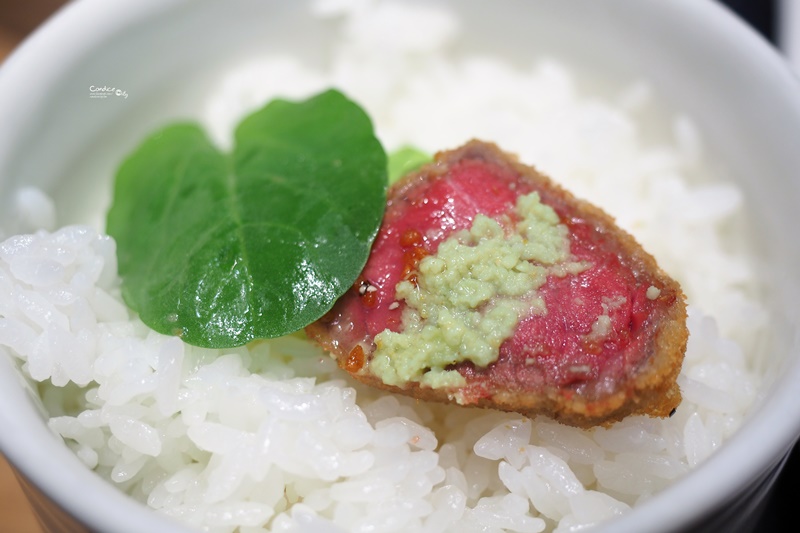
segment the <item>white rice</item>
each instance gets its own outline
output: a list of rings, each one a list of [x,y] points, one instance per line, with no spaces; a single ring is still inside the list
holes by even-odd
[[[274,96],[305,96],[334,84],[367,108],[387,149],[410,143],[430,151],[455,147],[471,137],[492,140],[613,214],[683,285],[689,299],[690,341],[679,382],[685,399],[672,419],[630,418],[607,429],[577,430],[540,417],[530,420],[513,415],[425,403],[363,388],[337,369],[333,360],[297,337],[288,337],[225,351],[199,349],[148,330],[120,301],[114,241],[90,226],[56,229],[52,202],[35,190],[18,194],[19,232],[37,230],[0,243],[0,349],[18,359],[23,373],[38,384],[53,429],[88,467],[157,511],[205,531],[428,531],[571,531],[615,517],[674,482],[710,455],[737,429],[755,399],[759,380],[746,356],[764,324],[764,313],[749,295],[754,283],[748,255],[727,245],[731,224],[742,208],[742,194],[731,184],[704,179],[701,134],[686,116],[673,118],[673,139],[649,145],[640,134],[655,100],[646,84],[639,81],[610,101],[584,94],[566,65],[545,59],[521,71],[494,57],[450,57],[446,50],[457,34],[458,21],[439,9],[382,1],[346,2],[331,0],[314,4],[319,16],[334,17],[344,33],[327,70],[315,70],[289,57],[269,57],[234,68],[210,97],[204,120],[220,144],[229,144],[232,128],[241,115]],[[426,40],[410,39],[396,28],[421,16],[427,21]],[[389,58],[372,54],[376,38],[384,41],[395,37]]]

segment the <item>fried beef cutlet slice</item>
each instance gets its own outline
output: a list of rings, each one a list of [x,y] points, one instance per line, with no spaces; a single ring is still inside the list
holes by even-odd
[[[437,154],[434,161],[391,186],[383,224],[361,277],[324,317],[307,328],[307,334],[335,356],[340,367],[368,385],[422,399],[517,412],[526,416],[545,415],[566,424],[581,427],[605,425],[633,414],[667,417],[681,401],[677,380],[688,337],[684,296],[677,282],[668,277],[632,237],[615,225],[613,219],[598,208],[569,194],[545,176],[489,143],[472,141],[460,148]],[[420,261],[436,255],[440,244],[460,230],[468,230],[479,213],[497,221],[505,230],[514,225],[517,198],[537,191],[542,204],[551,207],[568,236],[569,264],[582,266],[569,272],[549,270],[545,281],[535,292],[546,308],[521,313],[512,334],[501,343],[495,361],[482,365],[467,359],[454,360],[445,370],[458,372],[463,379],[433,386],[418,378],[388,385],[373,369],[377,336],[386,330],[402,334],[407,301],[397,296],[397,285],[404,280],[417,286]]]

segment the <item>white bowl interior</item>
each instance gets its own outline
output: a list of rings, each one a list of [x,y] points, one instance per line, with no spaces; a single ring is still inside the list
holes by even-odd
[[[798,226],[800,152],[795,147],[800,134],[800,90],[776,54],[740,22],[710,1],[639,2],[632,0],[533,2],[518,0],[495,1],[463,0],[457,3],[470,36],[464,50],[493,52],[521,62],[540,55],[566,60],[595,81],[600,92],[634,79],[649,79],[667,103],[693,117],[707,136],[709,154],[745,192],[754,244],[764,280],[763,297],[771,314],[771,338],[765,340],[759,354],[767,375],[759,409],[742,430],[696,471],[614,525],[614,531],[636,531],[654,524],[677,525],[702,513],[774,465],[800,432],[800,402],[792,390],[800,375],[800,318],[798,312],[800,253],[790,229]],[[191,117],[208,86],[229,62],[268,52],[287,52],[314,62],[324,61],[326,45],[335,36],[329,23],[308,19],[300,2],[241,0],[230,2],[158,0],[118,3],[87,0],[71,5],[32,37],[0,70],[0,212],[4,212],[15,188],[30,183],[54,193],[63,224],[85,219],[87,206],[105,205],[109,200],[110,178],[122,157],[148,132],[172,119]],[[30,393],[21,384],[12,363],[0,361],[2,449],[21,471],[53,499],[95,528],[106,531],[166,530],[160,519],[116,492],[87,470],[45,427]],[[89,86],[107,85],[126,90],[130,98],[90,99]]]

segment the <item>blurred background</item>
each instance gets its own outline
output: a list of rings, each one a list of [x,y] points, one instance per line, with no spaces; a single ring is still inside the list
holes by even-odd
[[[783,53],[796,72],[800,74],[800,0],[715,0],[725,4],[753,27]],[[3,61],[23,39],[60,7],[65,4],[67,0],[0,0],[0,69]],[[0,533],[42,533],[26,499],[11,469],[0,454]],[[797,496],[800,491],[794,484],[800,474],[800,451],[796,451],[789,458],[785,469],[779,479],[773,495],[764,512],[763,519],[758,531],[769,532],[787,531],[786,525],[791,523],[793,507],[797,505]]]

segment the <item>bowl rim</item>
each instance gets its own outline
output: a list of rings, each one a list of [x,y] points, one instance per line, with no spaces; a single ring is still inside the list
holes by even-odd
[[[757,409],[756,416],[750,416],[731,438],[691,473],[607,526],[615,531],[640,531],[643,524],[670,530],[686,527],[736,494],[729,487],[742,487],[742,480],[755,478],[788,452],[800,434],[800,401],[793,392],[791,383],[800,381],[800,356],[796,358]],[[169,9],[189,4],[192,0],[146,0],[110,3],[103,0],[78,0],[67,5],[38,29],[7,58],[0,69],[0,115],[7,124],[21,121],[30,108],[19,99],[20,87],[44,91],[70,64],[70,60],[83,56],[96,44],[123,27],[145,20]],[[17,470],[57,504],[86,524],[101,530],[139,531],[144,523],[165,530],[163,518],[141,516],[143,506],[116,491],[105,490],[111,485],[83,467],[75,457],[67,472],[82,484],[78,492],[60,477],[53,478],[48,474],[63,467],[64,453],[53,453],[55,444],[70,453],[66,446],[54,439],[32,444],[9,436],[30,428],[6,403],[0,403],[0,423],[14,430],[0,432],[0,448]],[[800,93],[797,79],[786,63],[768,43],[725,7],[713,1],[674,0],[659,7],[691,18],[707,32],[709,39],[719,39],[747,66],[756,66],[780,98],[800,116]],[[0,161],[7,157],[3,135],[12,135],[11,128],[0,128]],[[97,500],[106,502],[116,512],[108,513],[109,507],[94,505]],[[759,446],[753,447],[753,440],[765,435]],[[798,353],[799,333],[792,348]],[[182,526],[173,525],[175,531],[186,531]],[[89,476],[80,475],[78,468],[83,468]],[[41,427],[40,437],[48,431]],[[45,70],[43,63],[54,68]],[[682,510],[676,517],[676,506]]]

